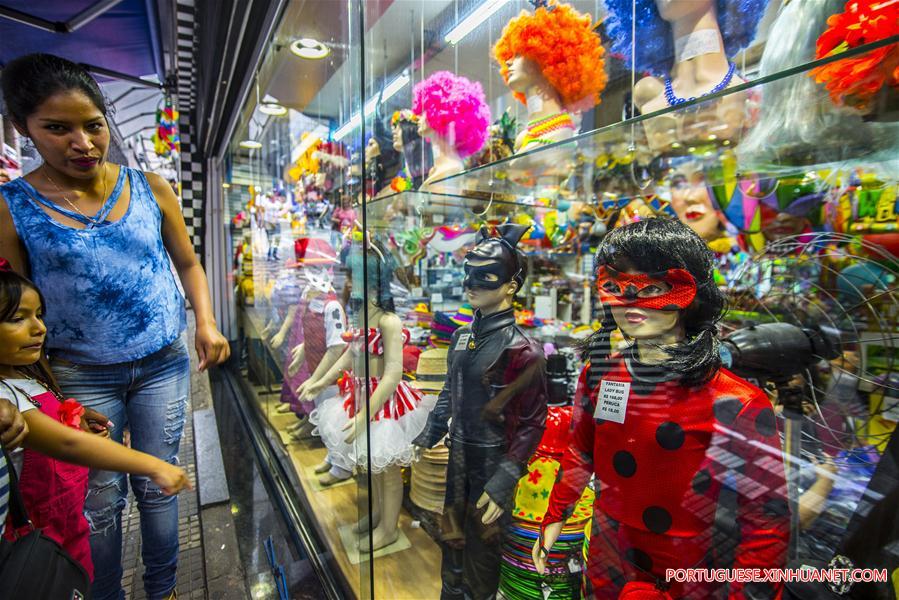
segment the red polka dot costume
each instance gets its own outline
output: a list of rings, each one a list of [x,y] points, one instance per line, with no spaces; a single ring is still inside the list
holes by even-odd
[[[612,356],[601,380],[630,384],[623,423],[594,418],[601,385],[589,391],[585,368],[579,381],[570,444],[563,457],[561,471],[552,492],[543,525],[565,520],[594,474],[596,495],[585,584],[587,598],[778,598],[781,592],[778,586],[756,583],[665,583],[665,570],[671,568],[782,568],[786,562],[789,522],[782,455],[772,407],[763,391],[721,368],[708,384],[698,388],[686,388],[659,367],[643,366],[629,353]]]

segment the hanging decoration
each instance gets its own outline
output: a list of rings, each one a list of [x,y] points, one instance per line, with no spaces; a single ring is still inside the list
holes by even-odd
[[[168,158],[180,153],[180,139],[178,127],[178,122],[179,114],[173,104],[171,97],[167,96],[164,101],[164,106],[156,111],[156,130],[153,136],[154,151],[159,156],[163,158]]]

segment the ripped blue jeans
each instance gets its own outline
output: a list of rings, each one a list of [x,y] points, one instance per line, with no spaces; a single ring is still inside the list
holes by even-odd
[[[76,364],[59,359],[51,359],[51,367],[65,395],[108,416],[113,423],[112,439],[121,443],[124,429],[130,429],[131,447],[177,465],[190,385],[190,358],[182,336],[174,343],[151,355],[132,362],[100,366]],[[95,570],[92,592],[94,600],[122,600],[122,537],[121,514],[126,504],[127,490],[126,474],[92,470],[84,511],[91,529],[91,549]],[[178,502],[176,496],[166,497],[148,477],[131,475],[130,482],[140,514],[142,559],[145,567],[144,586],[148,599],[153,600],[167,597],[175,587],[179,549],[178,530]]]

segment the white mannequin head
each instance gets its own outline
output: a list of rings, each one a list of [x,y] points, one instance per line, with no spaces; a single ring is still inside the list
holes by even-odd
[[[531,91],[534,87],[538,87],[543,91],[553,89],[549,85],[542,73],[537,63],[522,56],[517,56],[508,62],[508,84],[509,88],[516,92],[526,94]]]

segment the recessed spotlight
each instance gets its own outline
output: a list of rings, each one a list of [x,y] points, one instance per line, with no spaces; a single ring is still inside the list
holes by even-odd
[[[282,105],[276,102],[263,102],[258,105],[258,111],[266,115],[277,116],[282,116],[287,115],[288,109]]]
[[[292,53],[301,58],[312,60],[322,59],[328,56],[331,51],[325,44],[317,40],[310,38],[301,38],[290,43],[290,49]]]
[[[231,187],[230,183],[226,182],[223,182],[222,186],[224,189],[228,189]]]
[[[239,147],[247,149],[258,149],[262,147],[262,143],[255,140],[248,140],[250,139],[239,142]]]

